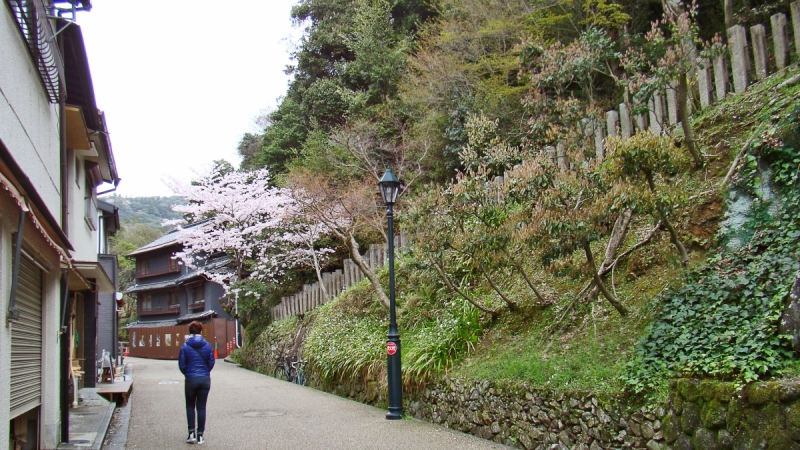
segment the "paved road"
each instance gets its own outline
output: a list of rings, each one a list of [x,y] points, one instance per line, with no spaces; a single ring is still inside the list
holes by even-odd
[[[277,380],[218,360],[212,374],[212,385],[208,406],[208,420],[205,433],[206,443],[202,448],[213,449],[488,449],[506,448],[494,443],[417,420],[387,421],[383,410],[312,389]],[[183,378],[177,367],[177,361],[162,361],[128,357],[125,361],[133,364],[134,386],[126,449],[191,449],[184,441],[187,431],[183,393]]]

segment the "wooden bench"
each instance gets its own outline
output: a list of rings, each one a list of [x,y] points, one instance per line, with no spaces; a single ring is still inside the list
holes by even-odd
[[[107,398],[110,402],[115,402],[121,399],[123,406],[126,405],[133,388],[133,381],[131,380],[112,383],[114,384],[100,384],[97,393],[102,396]]]

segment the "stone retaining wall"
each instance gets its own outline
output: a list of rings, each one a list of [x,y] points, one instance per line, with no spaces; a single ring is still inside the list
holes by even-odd
[[[668,413],[664,419],[662,433],[666,443],[675,449],[800,449],[800,381],[754,383],[741,390],[734,384],[711,381],[679,380],[671,384],[671,394]]]
[[[455,379],[446,380],[425,390],[412,400],[406,399],[407,412],[418,418],[439,424],[486,439],[516,447],[528,449],[575,449],[638,448],[661,449],[664,443],[661,419],[666,413],[663,406],[630,406],[625,399],[606,398],[588,393],[566,393],[532,388],[525,384],[501,384],[484,381],[466,381]]]

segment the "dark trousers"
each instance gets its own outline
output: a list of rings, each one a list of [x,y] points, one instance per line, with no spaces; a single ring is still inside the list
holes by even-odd
[[[185,390],[186,408],[189,432],[195,431],[195,411],[197,416],[197,426],[196,430],[199,435],[204,433],[206,418],[206,406],[211,383],[210,377],[192,377],[185,379]]]

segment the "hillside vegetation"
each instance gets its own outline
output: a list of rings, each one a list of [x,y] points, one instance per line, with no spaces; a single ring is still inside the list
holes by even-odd
[[[710,56],[725,50],[715,36],[729,19],[748,24],[769,21],[769,14],[788,10],[788,1],[735,1],[736,17],[725,17],[721,1],[511,0],[358,0],[302,0],[293,10],[293,19],[306,30],[295,56],[294,79],[278,108],[269,115],[263,135],[245,135],[240,146],[243,171],[267,167],[278,186],[304,193],[309,216],[329,225],[331,243],[355,260],[364,244],[385,242],[384,218],[375,183],[390,165],[405,183],[396,209],[398,226],[414,243],[399,256],[396,270],[404,381],[410,390],[449,373],[488,380],[516,380],[553,388],[664,395],[668,378],[687,375],[749,381],[791,372],[797,358],[776,326],[800,260],[800,204],[797,64],[701,112],[691,77],[697,52]],[[385,380],[386,268],[307,316],[269,323],[269,307],[280,301],[281,290],[253,282],[240,294],[239,313],[249,319],[248,342],[238,356],[245,365],[271,373],[275,359],[298,349],[308,358],[316,385],[332,388],[342,379]],[[587,124],[605,122],[605,112],[624,102],[636,113],[665,88],[675,89],[680,123],[657,135],[642,130],[629,139],[608,138],[601,155],[587,135]],[[287,284],[313,278],[312,272],[292,271]]]

